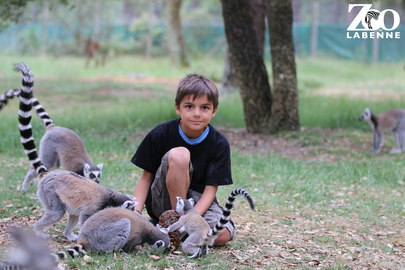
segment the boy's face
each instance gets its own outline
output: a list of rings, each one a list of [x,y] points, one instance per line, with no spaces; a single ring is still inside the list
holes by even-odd
[[[193,96],[185,96],[178,106],[176,104],[176,112],[181,118],[180,126],[188,138],[194,139],[200,136],[208,125],[213,117],[215,117],[216,109],[218,108],[214,108],[213,103],[209,101],[207,97],[203,96],[195,98],[195,100]]]

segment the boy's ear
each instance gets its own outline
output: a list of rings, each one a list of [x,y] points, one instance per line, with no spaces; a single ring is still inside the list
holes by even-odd
[[[214,107],[213,113],[211,118],[214,118],[216,114],[216,112],[218,108],[218,105],[215,109]]]
[[[179,105],[175,103],[174,105],[175,105],[176,110],[176,114],[180,116],[181,114]]]

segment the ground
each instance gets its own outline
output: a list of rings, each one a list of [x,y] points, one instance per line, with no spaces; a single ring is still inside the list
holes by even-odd
[[[349,187],[345,190],[337,190],[334,199],[329,203],[335,211],[326,216],[309,207],[286,213],[276,213],[275,208],[250,213],[245,202],[246,211],[235,211],[232,215],[237,222],[237,238],[234,242],[245,242],[250,244],[248,251],[228,246],[215,250],[216,254],[225,255],[240,266],[248,266],[254,269],[272,269],[272,265],[282,265],[282,269],[324,269],[336,265],[336,261],[343,261],[346,269],[398,269],[405,268],[405,232],[400,222],[388,230],[379,230],[377,226],[373,226],[373,230],[362,232],[363,223],[354,216],[343,217],[339,211],[350,202],[351,194],[355,194],[356,187]],[[217,127],[229,140],[233,151],[256,154],[278,154],[294,160],[304,160],[310,162],[318,162],[335,163],[342,159],[349,160],[357,158],[356,153],[370,152],[371,146],[371,134],[362,132],[345,130],[309,129],[302,127],[300,132],[281,133],[276,135],[252,134],[243,129]],[[11,226],[32,227],[44,211],[36,206],[24,206],[33,212],[30,216],[21,217],[17,212],[9,218],[0,219],[0,246],[6,247],[15,245],[6,232]],[[50,242],[54,250],[64,250],[72,245],[62,235],[66,217],[59,225],[52,228],[52,237]],[[135,74],[131,76],[115,77],[114,80],[133,81],[148,83],[148,78]],[[178,80],[160,78],[160,83],[171,89],[175,89]],[[198,269],[198,262],[187,262],[184,263],[184,269]],[[166,257],[169,262],[178,261],[178,254],[170,254]],[[119,93],[106,89],[99,92],[107,95]],[[19,201],[17,199],[0,210],[4,211]],[[392,196],[404,196],[398,191]],[[343,233],[338,233],[333,228],[340,228]],[[364,244],[377,242],[378,245]],[[215,268],[217,261],[210,265]],[[147,91],[142,91],[146,95],[151,94]],[[158,78],[152,78],[154,84]],[[348,198],[343,198],[342,194],[346,194]],[[27,194],[33,198],[35,194]],[[169,267],[160,269],[175,269]],[[101,79],[94,76],[94,80]],[[336,94],[332,91],[326,93]],[[386,249],[393,250],[388,253]]]
[[[305,208],[282,217],[285,222],[281,223],[270,216],[274,215],[271,210],[254,214],[254,223],[251,214],[236,212],[232,214],[238,221],[237,227],[238,239],[243,241],[252,242],[248,252],[225,247],[217,250],[218,254],[228,255],[240,265],[250,266],[256,269],[271,269],[271,264],[284,265],[285,269],[299,269],[307,267],[319,269],[323,269],[334,264],[336,260],[343,260],[350,269],[399,269],[397,265],[405,265],[405,231],[401,228],[392,228],[392,231],[375,231],[371,233],[361,233],[363,224],[354,217],[342,217],[338,212],[327,217],[321,215],[316,219],[309,219],[305,217],[319,215],[316,211],[310,208]],[[228,138],[233,150],[251,153],[273,153],[282,155],[292,159],[314,161],[335,162],[340,158],[340,154],[330,154],[337,150],[369,151],[371,138],[363,133],[351,133],[352,140],[345,140],[345,130],[313,130],[307,131],[303,127],[300,136],[296,136],[292,133],[276,135],[251,134],[242,129],[217,128],[218,129]],[[0,246],[10,246],[14,244],[6,233],[9,226],[27,226],[32,227],[40,215],[34,214],[43,211],[33,207],[31,216],[21,217],[17,215],[0,220]],[[51,242],[55,250],[65,249],[72,245],[62,235],[63,227],[54,227],[54,234]],[[359,247],[356,243],[367,241],[372,242],[376,240],[395,250],[395,255],[388,254],[381,248],[366,246]],[[330,203],[338,208],[348,202],[337,194],[335,200]],[[169,254],[167,260],[176,260],[176,254]],[[341,228],[345,233],[338,233],[331,228]],[[402,235],[396,235],[393,239],[394,232],[403,231]],[[185,264],[193,268],[194,262]],[[66,224],[66,217],[61,223]],[[350,190],[340,191],[350,193]],[[266,237],[271,234],[271,238]]]

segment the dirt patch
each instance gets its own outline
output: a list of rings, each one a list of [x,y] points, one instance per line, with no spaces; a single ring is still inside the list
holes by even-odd
[[[230,143],[232,150],[246,153],[265,154],[267,153],[276,154],[297,160],[336,162],[339,158],[339,152],[344,151],[348,153],[368,152],[371,146],[370,138],[366,137],[362,134],[355,133],[348,136],[348,130],[331,130],[317,129],[307,130],[304,126],[299,133],[291,132],[279,135],[254,134],[248,132],[244,129],[228,128],[223,128],[219,127],[218,130],[225,135]],[[333,152],[337,152],[335,155]]]
[[[395,99],[396,99],[403,95],[403,93],[397,91],[393,91],[388,89],[378,89],[372,90],[355,88],[351,88],[333,87],[329,86],[327,87],[323,87],[320,89],[311,93],[306,93],[305,95],[313,96],[317,96],[321,95],[326,96],[334,96],[332,97],[342,96],[355,99],[363,98],[369,100]]]

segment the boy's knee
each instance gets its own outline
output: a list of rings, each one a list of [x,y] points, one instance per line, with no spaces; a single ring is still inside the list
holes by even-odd
[[[231,234],[230,232],[226,227],[218,236],[214,241],[214,246],[218,247],[224,245],[231,239]]]
[[[188,149],[184,147],[177,147],[170,150],[168,158],[168,164],[169,168],[172,167],[187,167],[188,169],[190,162],[190,153]]]

